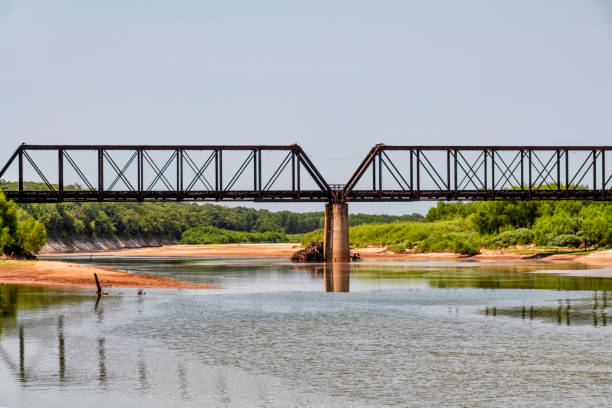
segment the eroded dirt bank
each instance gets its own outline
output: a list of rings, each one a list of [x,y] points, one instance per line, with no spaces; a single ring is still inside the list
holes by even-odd
[[[125,272],[107,268],[63,262],[49,261],[26,261],[0,260],[0,283],[7,284],[23,284],[41,286],[62,286],[85,287],[95,287],[94,273],[97,274],[103,288],[116,287],[183,289],[215,289],[219,287],[197,284],[179,281],[167,278]]]
[[[171,241],[165,237],[137,237],[123,238],[115,237],[101,238],[85,236],[77,236],[70,239],[63,240],[55,239],[49,239],[40,253],[43,255],[57,253],[66,253],[82,251],[117,250],[129,248],[134,248],[157,247],[171,244]]]

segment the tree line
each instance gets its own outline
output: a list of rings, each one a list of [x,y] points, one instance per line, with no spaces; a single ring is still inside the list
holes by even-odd
[[[78,237],[116,237],[120,238],[145,237],[165,238],[173,242],[205,243],[246,242],[294,242],[301,240],[301,235],[322,227],[324,222],[324,211],[297,213],[289,211],[273,211],[243,207],[229,207],[213,204],[179,203],[116,203],[92,202],[88,203],[27,204],[20,204],[19,207],[23,213],[44,225],[49,239],[58,240],[68,240]],[[417,221],[423,220],[423,216],[415,213],[400,216],[388,215],[352,214],[348,217],[350,225],[357,225],[374,222]],[[42,190],[48,188],[44,183],[24,182],[24,188],[31,190]],[[0,189],[17,189],[16,183],[0,180]],[[70,189],[81,189],[76,184]]]
[[[388,246],[391,250],[399,252],[453,252],[472,255],[480,252],[482,248],[495,249],[521,245],[534,245],[540,247],[564,247],[594,249],[612,246],[612,206],[609,202],[565,201],[486,201],[465,203],[459,202],[450,203],[440,202],[429,210],[423,222],[395,222],[387,224],[373,223],[352,227],[349,232],[351,245],[358,247],[370,245]],[[324,232],[320,229],[304,236],[303,243],[322,240]]]

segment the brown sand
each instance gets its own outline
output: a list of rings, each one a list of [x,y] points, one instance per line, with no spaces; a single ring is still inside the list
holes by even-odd
[[[41,286],[72,286],[95,287],[94,272],[98,275],[102,288],[113,287],[156,288],[179,289],[215,289],[219,287],[178,281],[173,279],[130,273],[107,268],[62,262],[46,261],[24,261],[0,260],[0,283],[23,284]]]
[[[593,252],[586,255],[567,253],[547,253],[546,251],[530,250],[524,253],[513,252],[509,250],[482,250],[480,254],[473,256],[468,256],[452,253],[426,253],[420,254],[396,253],[388,251],[383,247],[368,247],[354,250],[361,255],[362,259],[369,260],[425,260],[448,259],[467,259],[475,261],[490,262],[504,262],[527,261],[538,260],[552,262],[579,262],[596,265],[612,265],[612,250],[606,250]]]
[[[133,256],[138,257],[161,256],[189,256],[193,257],[210,256],[232,256],[255,257],[283,257],[290,258],[293,253],[301,248],[299,243],[274,243],[272,244],[222,244],[200,245],[168,245],[157,247],[151,247],[104,251],[83,251],[68,253],[48,253],[43,255],[48,256],[59,256],[63,257],[68,256],[95,256],[99,255],[108,256]]]
[[[566,253],[551,254],[545,250],[540,250],[529,247],[524,248],[525,252],[521,253],[510,250],[483,250],[481,254],[469,257],[452,253],[427,253],[421,254],[399,253],[390,252],[384,247],[370,247],[354,249],[365,260],[403,260],[407,261],[457,259],[467,259],[475,261],[491,262],[526,261],[538,260],[556,262],[580,262],[597,265],[612,265],[612,250],[597,251],[586,255]],[[59,253],[44,254],[48,256],[132,256],[136,257],[163,256],[177,256],[196,257],[219,256],[266,257],[277,257],[290,258],[293,253],[301,248],[298,243],[278,243],[276,244],[228,244],[206,245],[168,245],[164,246],[106,251]]]

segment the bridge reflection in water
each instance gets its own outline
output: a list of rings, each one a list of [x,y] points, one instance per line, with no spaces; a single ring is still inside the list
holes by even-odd
[[[350,263],[325,263],[323,267],[324,282],[325,292],[349,292],[350,286]]]

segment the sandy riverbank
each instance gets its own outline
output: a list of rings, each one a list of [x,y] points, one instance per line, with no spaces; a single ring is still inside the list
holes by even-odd
[[[595,251],[588,254],[562,253],[563,251],[554,252],[538,250],[531,250],[523,252],[517,252],[510,250],[489,250],[483,249],[480,254],[473,256],[468,256],[452,253],[428,253],[414,254],[394,253],[380,247],[357,248],[355,251],[360,253],[362,259],[397,260],[429,260],[452,259],[462,259],[485,262],[507,262],[530,261],[534,260],[552,262],[578,262],[595,265],[612,265],[612,250]]]
[[[187,256],[192,257],[215,256],[233,256],[256,257],[284,257],[289,258],[296,251],[300,249],[300,243],[273,243],[271,244],[222,244],[200,245],[167,245],[156,247],[151,247],[103,251],[82,251],[63,253],[41,253],[41,255],[48,256],[58,256],[62,257],[71,256],[115,256],[132,256],[137,257],[160,256]]]
[[[492,262],[507,262],[540,260],[554,262],[581,262],[596,265],[612,265],[612,250],[598,251],[586,255],[567,253],[552,253],[535,249],[518,252],[510,250],[484,250],[479,255],[468,257],[452,253],[430,253],[418,254],[396,253],[388,251],[383,247],[372,247],[354,249],[365,260],[390,260],[397,261],[402,260],[411,261],[455,259],[468,259],[473,261]],[[195,257],[218,256],[265,257],[279,257],[288,258],[301,247],[298,243],[279,243],[275,244],[230,244],[208,245],[169,245],[153,247],[106,251],[83,251],[68,253],[48,253],[42,255],[49,256],[130,256],[137,257],[160,256],[178,256]]]
[[[125,272],[107,268],[62,262],[46,261],[26,261],[0,260],[0,284],[22,284],[40,286],[60,286],[95,287],[94,272],[98,275],[102,288],[117,287],[150,288],[179,289],[213,289],[217,287],[179,281],[167,278]]]
[[[103,287],[165,288],[188,289],[215,288],[211,286],[178,281],[172,279],[131,273],[100,267],[62,262],[44,261],[0,261],[0,283],[95,287],[93,274],[97,273]],[[451,253],[400,254],[387,251],[383,246],[355,249],[365,261],[426,261],[459,259],[484,262],[515,262],[539,260],[553,262],[579,262],[595,266],[612,266],[612,250],[598,251],[586,255],[576,254],[551,254],[534,251],[518,252],[485,250],[479,255],[467,257]],[[107,251],[83,251],[68,253],[47,253],[46,256],[126,256],[135,257],[174,256],[197,257],[216,256],[267,257],[288,258],[299,248],[299,244],[237,244],[215,245],[176,245]],[[588,276],[612,276],[612,268],[604,268],[594,271],[588,272]]]

